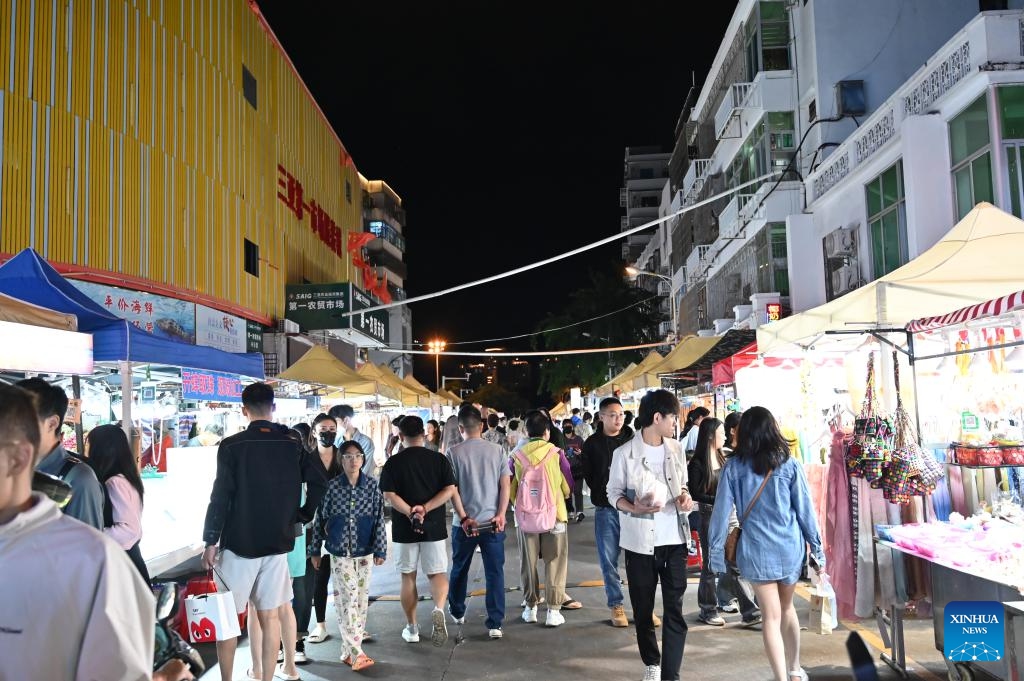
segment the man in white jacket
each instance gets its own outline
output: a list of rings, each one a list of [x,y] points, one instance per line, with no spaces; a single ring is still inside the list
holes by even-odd
[[[40,427],[31,394],[18,387],[0,386],[0,565],[4,565],[0,593],[0,679],[60,679],[89,681],[99,679],[148,679],[152,677],[155,613],[154,597],[123,549],[98,531],[62,513],[50,498],[31,491],[32,474],[39,455]]]
[[[644,681],[676,681],[679,677],[687,630],[681,608],[687,582],[686,567],[690,534],[687,516],[694,506],[688,488],[687,462],[680,443],[673,438],[680,408],[678,400],[668,391],[656,390],[647,393],[640,403],[635,437],[614,451],[607,488],[608,503],[620,512],[620,547],[625,550],[625,561],[629,592],[635,620],[639,650],[645,667]],[[652,619],[656,589],[660,581],[662,591],[664,624],[662,646],[660,651]]]

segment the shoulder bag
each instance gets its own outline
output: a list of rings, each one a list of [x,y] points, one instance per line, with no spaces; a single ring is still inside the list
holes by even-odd
[[[726,539],[724,550],[725,559],[728,565],[735,565],[738,544],[741,534],[741,528],[746,519],[762,493],[773,471],[769,470],[754,497],[747,506],[739,525],[731,529]]]

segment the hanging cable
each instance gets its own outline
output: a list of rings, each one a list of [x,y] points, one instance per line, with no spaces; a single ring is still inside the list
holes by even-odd
[[[339,316],[348,317],[378,310],[388,309],[434,298],[495,281],[538,268],[602,246],[651,228],[685,213],[689,212],[735,193],[749,186],[766,182],[778,173],[772,172],[722,192],[664,217],[658,218],[614,235],[558,255],[511,270],[474,281],[458,285],[435,292],[356,310],[342,312]]]
[[[545,356],[571,355],[616,352],[653,348],[667,345],[664,341],[652,343],[613,347],[542,351],[512,352],[432,352],[428,350],[406,350],[395,348],[372,348],[376,351],[389,353],[412,354],[431,356],[505,357]]]

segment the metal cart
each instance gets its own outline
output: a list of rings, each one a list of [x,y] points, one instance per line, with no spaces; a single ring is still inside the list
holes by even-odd
[[[918,558],[927,563],[931,580],[934,636],[936,649],[944,653],[945,606],[952,601],[995,601],[1004,603],[1006,650],[1002,660],[995,662],[954,662],[943,657],[949,672],[949,681],[971,681],[988,677],[976,673],[981,670],[991,677],[1005,681],[1022,681],[1020,669],[1024,666],[1024,654],[1018,662],[1018,649],[1024,653],[1024,610],[1020,609],[1021,593],[1016,587],[969,573],[963,570],[936,563],[926,557],[887,541],[875,538],[876,551],[889,550]],[[892,603],[887,617],[879,611],[877,618],[883,641],[891,647],[892,655],[882,654],[882,660],[904,678],[908,678],[905,662],[905,648],[903,632],[903,603]],[[905,585],[897,585],[896,593],[906,593]],[[895,579],[900,579],[898,571],[894,571]]]

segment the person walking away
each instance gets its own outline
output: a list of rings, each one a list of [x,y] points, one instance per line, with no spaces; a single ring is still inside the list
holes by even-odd
[[[590,437],[594,432],[592,427],[593,415],[588,411],[583,413],[581,424],[575,426],[575,433],[584,441]]]
[[[716,495],[720,471],[725,462],[724,446],[725,440],[725,429],[722,421],[709,417],[701,420],[695,453],[688,465],[689,488],[698,508],[701,521],[698,530],[702,553],[702,566],[698,589],[699,621],[710,626],[724,627],[725,621],[718,613],[719,591],[726,591],[732,596],[725,602],[730,603],[735,600],[741,613],[743,626],[754,626],[762,621],[756,605],[751,599],[752,593],[748,593],[739,582],[735,570],[730,570],[716,579],[716,574],[711,570],[709,553],[708,530]]]
[[[429,419],[425,424],[426,434],[424,446],[432,451],[440,452],[441,436],[441,430],[439,422],[433,419]]]
[[[221,441],[217,456],[217,470],[204,525],[203,539],[206,545],[202,560],[204,568],[213,571],[218,590],[233,593],[237,613],[244,612],[248,603],[253,602],[263,635],[261,660],[263,681],[273,679],[281,634],[279,608],[293,600],[286,555],[294,546],[297,522],[310,522],[327,486],[323,474],[302,447],[288,435],[288,428],[271,422],[274,406],[274,391],[267,383],[258,382],[249,385],[241,392],[243,413],[250,421],[248,428]],[[216,643],[222,681],[231,681],[237,637]],[[299,507],[303,482],[306,486],[306,503]]]
[[[492,412],[487,417],[486,421],[488,428],[486,432],[482,433],[483,440],[502,446],[503,452],[508,452],[506,445],[507,441],[507,433],[503,433],[499,428],[499,418],[497,414]],[[463,432],[461,421],[460,422],[460,432]]]
[[[548,441],[551,425],[550,419],[539,409],[527,413],[525,421],[528,442],[513,453],[514,475],[510,485],[510,497],[515,500],[515,514],[520,545],[521,571],[526,602],[522,617],[526,623],[537,622],[537,606],[540,601],[537,561],[542,555],[545,565],[546,626],[557,627],[566,621],[560,611],[566,599],[565,588],[568,564],[567,515],[565,500],[571,489],[560,467],[560,449]],[[538,503],[550,504],[554,507],[546,519],[551,521],[549,527],[532,527],[527,514]],[[524,481],[527,471],[534,471],[538,474]],[[546,490],[539,485],[548,485]]]
[[[684,450],[688,458],[692,457],[693,453],[695,449],[701,421],[710,415],[710,411],[704,407],[695,407],[687,414],[685,423],[681,435],[684,439]]]
[[[623,431],[624,413],[619,398],[609,397],[600,401],[598,413],[598,431],[584,442],[582,457],[584,477],[591,492],[591,500],[595,508],[595,539],[608,607],[611,612],[610,623],[616,627],[628,627],[628,622],[623,605],[622,581],[618,569],[620,549],[620,532],[619,513],[611,504],[607,495],[607,487],[614,451],[632,438],[632,434]],[[660,626],[660,620],[656,615],[652,615],[655,627]]]
[[[296,622],[295,664],[308,664],[308,659],[305,649],[305,640],[308,635],[308,627],[312,611],[312,602],[316,571],[312,566],[306,554],[306,549],[311,539],[311,525],[306,525],[302,536],[296,538],[295,546],[288,556],[289,572],[292,577],[293,600],[292,607]],[[289,434],[300,443],[308,454],[313,455],[309,448],[313,430],[308,423],[301,422],[292,425]],[[302,564],[296,563],[295,558],[300,548]],[[284,662],[283,651],[278,658]],[[301,501],[304,503],[304,495]]]
[[[448,595],[447,556],[446,542],[447,536],[445,504],[454,495],[456,483],[451,466],[445,457],[424,447],[424,422],[417,416],[410,415],[402,419],[400,430],[405,449],[388,459],[381,474],[380,486],[385,498],[392,506],[392,537],[396,567],[402,578],[401,601],[408,625],[402,631],[403,640],[410,643],[420,642],[416,613],[418,597],[416,583],[417,571],[420,566],[428,577],[434,608],[431,614],[432,626],[431,641],[436,646],[444,645],[448,635],[442,606]]]
[[[442,443],[440,451],[442,454],[446,454],[449,448],[462,441],[462,437],[459,430],[458,424],[457,415],[451,415],[445,422],[442,434]]]
[[[395,454],[399,453],[404,447],[400,427],[401,422],[405,417],[400,415],[391,421],[391,433],[385,447],[385,459],[389,458]]]
[[[578,523],[586,517],[583,511],[583,483],[582,456],[583,440],[576,434],[571,421],[567,419],[562,421],[562,428],[565,441],[565,447],[564,451],[569,464],[573,482],[571,493],[567,501],[567,509],[568,517]]]
[[[724,420],[725,444],[722,449],[726,459],[730,458],[736,446],[738,427],[742,415],[742,411],[731,411]],[[726,588],[728,579],[724,582],[720,580],[717,588],[718,606],[719,611],[726,613],[740,613],[739,601],[733,595],[732,591]],[[753,588],[747,580],[739,578],[738,571],[733,568],[729,570],[736,578],[738,584],[749,599],[754,600]]]
[[[475,406],[465,406],[457,414],[464,441],[452,447],[447,454],[453,470],[457,487],[452,499],[454,510],[452,537],[452,565],[449,580],[449,611],[456,624],[464,625],[466,609],[466,595],[469,571],[475,549],[479,547],[484,567],[485,581],[486,625],[490,639],[502,639],[505,601],[504,571],[505,555],[504,549],[506,514],[510,497],[510,470],[506,464],[507,456],[502,446],[481,438],[482,420],[480,412]],[[481,533],[477,528],[484,523],[494,524],[492,530]]]
[[[624,549],[629,592],[636,624],[638,646],[645,669],[644,681],[678,681],[686,640],[687,626],[682,614],[682,601],[687,582],[686,565],[690,532],[687,517],[694,505],[689,493],[685,455],[679,442],[671,437],[678,422],[679,402],[672,393],[659,389],[647,393],[641,400],[636,421],[638,430],[633,438],[614,451],[607,490],[609,502],[620,511],[620,546]],[[659,582],[662,590],[664,627],[660,652],[652,618],[656,592]]]
[[[351,440],[357,441],[363,449],[365,458],[363,472],[375,478],[379,478],[380,468],[384,462],[383,456],[379,461],[376,457],[375,446],[370,437],[359,431],[354,422],[355,414],[354,408],[346,404],[334,405],[328,412],[328,415],[333,417],[337,421],[338,431],[334,447],[339,447],[343,442]]]
[[[68,397],[63,389],[48,383],[40,378],[35,377],[18,381],[17,385],[34,395],[37,412],[42,423],[41,442],[42,459],[37,464],[38,471],[61,479],[72,488],[71,498],[63,509],[64,513],[102,531],[104,527],[103,507],[104,503],[104,491],[92,468],[73,453],[65,450],[62,444],[61,430],[68,407]]]
[[[116,425],[107,424],[92,428],[86,439],[87,463],[94,471],[97,478],[104,487],[104,533],[123,548],[146,583],[150,583],[150,577],[139,547],[142,536],[141,524],[144,489],[140,474],[124,431]]]
[[[742,533],[736,552],[736,563],[741,575],[752,582],[763,617],[762,639],[775,681],[806,681],[807,675],[800,665],[800,625],[793,602],[794,589],[801,575],[809,545],[811,558],[824,573],[825,559],[807,481],[801,463],[790,455],[790,442],[784,438],[773,415],[764,407],[752,407],[743,414],[739,427],[737,448],[723,468],[710,524],[711,567],[718,574],[727,570],[724,551],[730,524],[730,509],[736,508]]]
[[[381,566],[386,559],[387,542],[385,527],[383,496],[376,480],[361,471],[365,454],[359,442],[349,440],[341,446],[344,474],[331,480],[313,523],[313,535],[308,551],[313,565],[318,568],[321,561],[321,544],[325,542],[332,564],[335,604],[342,641],[341,661],[351,666],[354,671],[360,671],[374,665],[374,660],[363,652],[362,644],[367,616],[371,565]]]
[[[313,458],[328,484],[344,472],[336,444],[340,428],[337,419],[322,413],[316,416],[313,423],[313,435],[316,454]],[[326,612],[328,587],[332,570],[330,555],[326,555],[319,563],[319,567],[315,567],[310,562],[311,574],[306,583],[311,592],[316,625],[306,638],[309,643],[318,644],[328,639],[329,635],[326,629]],[[312,542],[311,530],[306,542]],[[300,622],[300,626],[308,626],[308,621]]]
[[[0,385],[0,565],[4,566],[0,586],[0,678],[24,680],[77,679],[149,679],[153,673],[155,631],[155,602],[149,585],[144,582],[123,549],[109,537],[63,513],[51,499],[31,489],[34,468],[42,452],[50,452],[52,448],[41,449],[42,432],[52,430],[55,416],[34,404],[34,393],[9,385]]]

